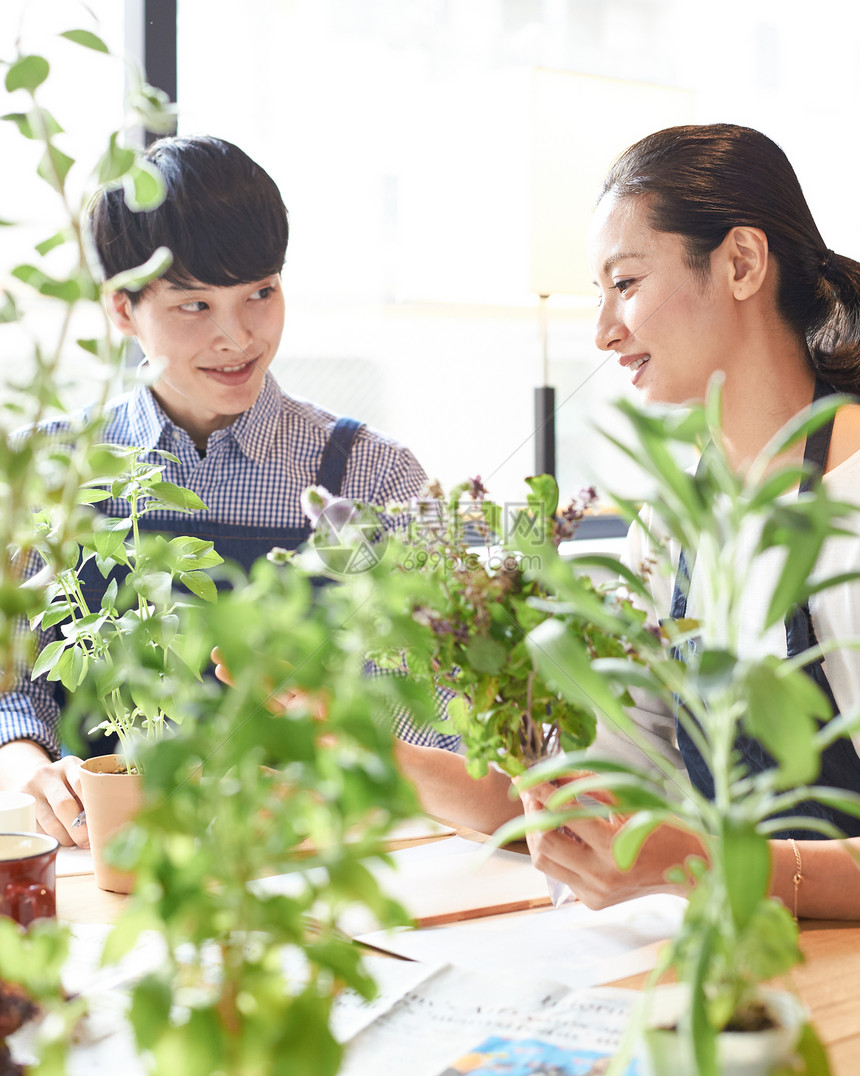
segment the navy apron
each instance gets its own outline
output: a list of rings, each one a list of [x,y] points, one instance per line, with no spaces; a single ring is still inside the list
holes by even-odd
[[[860,759],[849,737],[841,737],[826,748],[821,757],[821,770],[815,782],[820,785],[860,793]],[[714,796],[713,779],[705,761],[677,716],[679,701],[676,696],[675,724],[678,744],[689,775],[696,788],[710,799]],[[818,643],[808,603],[791,611],[785,622],[787,657],[794,657]],[[806,800],[782,814],[829,820],[847,836],[860,836],[860,819],[814,801]],[[808,437],[803,459],[814,466],[815,474],[802,483],[799,493],[808,492],[812,478],[823,475],[826,465],[833,425],[832,418]],[[761,772],[775,766],[775,761],[759,742],[741,733],[735,740],[734,751],[751,772]],[[685,617],[691,575],[682,549],[672,599],[670,614],[674,620]],[[824,693],[835,718],[839,710],[823,666],[823,657],[806,663],[804,671]],[[780,839],[826,839],[816,831],[799,828],[774,835]],[[814,400],[833,393],[833,389],[817,379]],[[676,656],[683,660],[680,650],[676,649]]]
[[[311,532],[310,522],[298,527],[278,527],[223,523],[206,519],[204,513],[188,515],[173,521],[154,521],[145,515],[140,521],[140,528],[170,537],[185,535],[211,541],[221,557],[239,564],[247,573],[255,561],[275,547],[293,551],[306,541]],[[338,419],[324,448],[314,484],[324,487],[333,495],[340,494],[347,464],[353,444],[362,424],[355,419],[344,417]],[[118,575],[116,570],[107,578],[103,578],[91,559],[81,573],[82,590],[90,608],[97,609],[110,579]],[[116,737],[99,735],[91,740],[82,732],[91,754],[112,754],[117,748]],[[66,701],[62,684],[56,683],[55,695],[61,709]]]

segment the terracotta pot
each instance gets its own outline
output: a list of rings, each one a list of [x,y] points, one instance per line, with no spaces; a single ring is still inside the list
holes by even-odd
[[[717,1040],[717,1068],[720,1073],[733,1076],[767,1076],[780,1064],[790,1058],[807,1015],[800,1001],[791,993],[764,987],[758,995],[767,1005],[779,1026],[762,1031],[722,1032]],[[672,984],[657,988],[654,993],[646,1030],[642,1034],[640,1052],[644,1076],[694,1076],[697,1070],[687,1042],[676,1031],[666,1029],[682,1016],[689,1006],[689,990],[686,984]]]
[[[110,841],[136,814],[142,801],[142,780],[139,775],[125,773],[125,759],[119,755],[105,755],[86,760],[81,767],[82,794],[97,885],[100,889],[121,893],[130,893],[134,880],[133,873],[121,871],[104,861],[104,849]]]

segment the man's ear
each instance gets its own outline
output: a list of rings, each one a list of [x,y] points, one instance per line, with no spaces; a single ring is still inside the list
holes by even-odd
[[[744,300],[758,293],[764,284],[767,274],[769,262],[769,246],[766,234],[759,228],[739,226],[731,229],[723,243],[727,260],[730,288],[735,299]]]
[[[112,291],[107,294],[106,303],[109,315],[120,332],[127,336],[135,336],[137,331],[133,316],[133,308],[129,296],[124,291]]]

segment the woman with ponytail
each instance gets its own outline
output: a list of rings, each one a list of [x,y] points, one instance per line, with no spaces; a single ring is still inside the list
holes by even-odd
[[[703,399],[712,374],[723,375],[723,437],[731,464],[742,471],[791,418],[827,393],[860,394],[860,264],[829,249],[814,221],[793,169],[778,145],[755,130],[726,123],[669,128],[644,138],[619,156],[606,178],[596,207],[591,234],[592,267],[600,296],[595,342],[613,354],[646,402],[683,404]],[[680,829],[662,825],[647,839],[632,870],[621,872],[610,847],[623,818],[594,818],[528,837],[535,866],[565,883],[590,906],[599,907],[647,893],[675,890],[665,879],[666,869],[701,851],[697,840]],[[772,840],[772,891],[800,916],[856,919],[860,908],[860,871],[842,841],[819,840],[813,830],[804,830]],[[489,833],[517,811],[540,809],[553,788],[539,785],[512,803],[503,774],[469,782],[458,757],[400,744],[404,770],[414,778],[427,809]],[[860,405],[841,406],[828,434],[796,452],[818,468],[832,496],[848,503],[860,503]],[[791,655],[818,641],[860,637],[860,583],[846,583],[813,596],[802,610],[803,632],[788,630],[774,644]],[[710,773],[670,711],[642,708],[630,712],[652,744],[707,792]],[[834,650],[810,673],[831,701],[834,714],[860,706],[860,663],[854,650]],[[860,736],[826,753],[818,783],[860,792]],[[827,545],[817,568],[824,577],[860,570],[860,534]],[[652,576],[653,601],[660,616],[686,616],[686,589]],[[631,744],[601,731],[595,753],[642,763]],[[846,834],[855,854],[860,853],[860,820],[845,815],[829,818]],[[762,592],[744,596],[754,617],[766,607],[767,580],[756,581]],[[644,562],[635,545],[642,528],[631,528],[630,563]],[[695,579],[688,592],[694,607]]]

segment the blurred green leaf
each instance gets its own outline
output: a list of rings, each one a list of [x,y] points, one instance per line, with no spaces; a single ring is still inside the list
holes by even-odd
[[[62,194],[68,172],[74,163],[74,159],[67,155],[52,144],[47,144],[44,154],[37,168],[37,174],[56,190]]]
[[[722,834],[721,853],[724,859],[724,875],[733,918],[738,931],[746,928],[767,893],[771,872],[771,857],[768,841],[756,831],[754,822],[730,815],[722,819]]]
[[[810,1022],[804,1022],[795,1050],[804,1066],[802,1076],[831,1076],[831,1069],[824,1045],[814,1027]]]
[[[163,202],[166,194],[166,188],[163,176],[155,166],[144,160],[136,160],[123,176],[123,185],[126,203],[130,209],[137,212],[154,210]]]
[[[13,297],[7,290],[0,290],[0,324],[15,322],[19,320],[21,316]]]
[[[42,56],[34,54],[22,57],[11,64],[6,74],[5,83],[7,91],[12,92],[17,89],[34,90],[45,81],[50,71],[50,67],[47,60]]]
[[[89,31],[80,29],[61,32],[60,36],[75,43],[98,52],[108,54],[109,50],[104,41],[97,35]]]
[[[614,836],[612,842],[612,850],[616,863],[622,871],[627,871],[633,866],[645,841],[664,820],[664,816],[647,811],[640,811],[627,820]]]
[[[467,643],[466,652],[469,662],[479,671],[493,675],[499,672],[503,666],[508,655],[505,646],[489,637],[479,636],[474,636]]]
[[[42,107],[35,107],[26,113],[9,113],[1,117],[0,119],[15,123],[21,135],[29,140],[43,140],[51,138],[55,135],[61,133],[63,129],[50,112]]]
[[[831,716],[828,700],[821,690],[804,672],[798,670],[780,676],[781,659],[771,656],[745,666],[743,678],[747,707],[742,719],[743,726],[750,736],[759,741],[780,765],[778,780],[780,787],[791,787],[808,783],[816,778],[820,768],[820,756],[815,747],[816,720],[825,720]]]
[[[107,150],[99,162],[97,169],[97,177],[100,184],[108,185],[116,182],[132,169],[136,159],[134,151],[129,148],[119,145],[118,134],[114,132],[111,136]]]
[[[35,245],[35,248],[38,253],[44,256],[52,250],[75,237],[68,231],[64,229],[56,233],[49,238]]]
[[[169,268],[173,260],[172,254],[168,248],[160,246],[144,264],[133,269],[121,272],[103,283],[103,287],[106,293],[121,290],[140,291],[153,281],[161,277]]]

